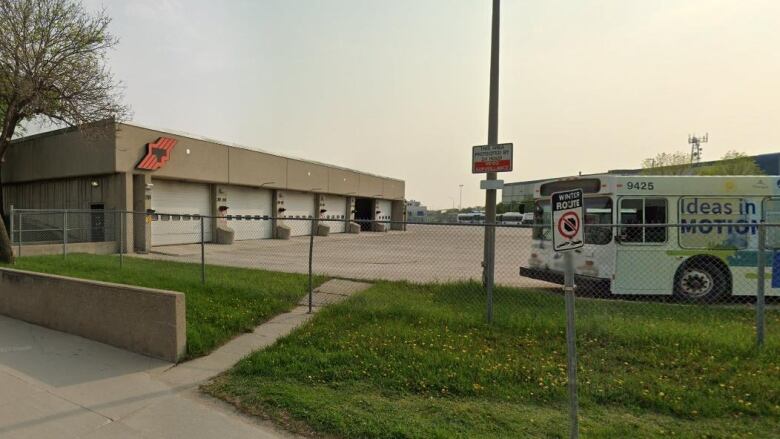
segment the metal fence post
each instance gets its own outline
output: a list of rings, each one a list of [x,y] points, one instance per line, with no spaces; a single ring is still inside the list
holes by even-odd
[[[758,274],[756,304],[756,341],[759,348],[763,346],[764,342],[765,324],[765,271],[766,259],[765,261],[766,224],[758,224],[758,252],[757,256]]]
[[[202,215],[200,218],[200,222],[201,252],[201,282],[205,285],[206,276],[205,265],[205,235],[204,218]]]
[[[125,220],[124,216],[125,216],[124,212],[118,210],[119,220],[119,261],[120,269],[123,268],[124,238],[125,240],[125,226],[124,222]]]
[[[570,438],[574,439],[578,438],[578,413],[576,355],[575,309],[574,282],[574,268],[573,257],[570,251],[566,251],[563,256],[565,265],[564,278],[564,286],[566,317],[566,332],[567,352],[568,374],[568,383],[570,410],[569,409],[570,423]]]
[[[10,232],[10,236],[11,248],[13,248],[14,240],[15,223],[14,216],[15,216],[14,205],[10,205],[10,222],[9,226]],[[13,263],[15,264],[16,260],[15,258],[11,258],[13,259]]]
[[[313,275],[312,271],[313,261],[313,248],[315,228],[315,222],[312,218],[309,245],[308,273],[308,313],[313,313]]]
[[[487,323],[490,324],[493,322],[493,302],[494,284],[495,262],[495,226],[492,224],[485,223],[485,228],[486,244],[484,268],[483,270],[485,279],[484,278],[487,299],[486,312]]]
[[[63,212],[63,257],[65,258],[67,255],[67,232],[68,228],[67,223],[67,210],[66,208]]]
[[[19,211],[19,215],[18,228],[19,228],[18,235],[18,246],[17,257],[21,257],[22,255],[23,227],[22,222],[23,213]]]

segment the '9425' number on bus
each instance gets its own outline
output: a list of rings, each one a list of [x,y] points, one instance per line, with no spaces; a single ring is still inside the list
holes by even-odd
[[[653,182],[647,182],[643,181],[641,182],[637,181],[639,182],[627,182],[626,187],[629,190],[653,190],[654,186]]]

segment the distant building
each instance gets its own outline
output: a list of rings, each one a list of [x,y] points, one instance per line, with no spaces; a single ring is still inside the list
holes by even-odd
[[[519,205],[524,202],[532,198],[533,198],[534,185],[540,182],[548,179],[542,179],[540,180],[535,180],[510,183],[505,183],[502,190],[502,197],[501,201],[504,205],[511,206]],[[518,211],[518,209],[510,208],[513,211]]]
[[[533,193],[534,187],[537,183],[561,177],[551,177],[543,179],[518,182],[509,183],[505,183],[502,192],[502,203],[507,204],[518,204],[533,198]],[[752,156],[759,168],[767,175],[780,175],[780,153],[771,153]],[[583,174],[580,176],[585,176],[596,177],[606,175],[635,175],[640,174],[643,170],[641,167],[636,169],[624,169],[610,170],[606,172],[591,174]],[[719,162],[720,160],[701,162],[692,164],[692,168],[707,166]]]
[[[409,200],[406,202],[407,220],[409,222],[426,222],[428,215],[428,210],[427,206],[422,205],[421,202],[414,200]]]

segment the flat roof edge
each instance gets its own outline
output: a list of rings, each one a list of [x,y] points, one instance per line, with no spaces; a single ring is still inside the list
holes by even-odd
[[[172,134],[181,137],[185,137],[190,139],[208,142],[228,147],[255,152],[261,153],[287,159],[325,166],[331,168],[365,175],[405,183],[405,180],[353,169],[327,163],[279,153],[235,143],[224,141],[182,131],[174,130],[151,126],[134,122],[128,122],[126,121],[117,123],[118,126],[126,126]]]
[[[12,145],[38,139],[50,137],[66,133],[78,131],[83,128],[80,126],[66,126],[68,127],[59,128],[34,134],[13,139],[10,143]],[[112,123],[116,126],[120,124],[111,120],[113,119],[105,119],[103,120],[97,121],[90,124],[86,124],[86,126]]]

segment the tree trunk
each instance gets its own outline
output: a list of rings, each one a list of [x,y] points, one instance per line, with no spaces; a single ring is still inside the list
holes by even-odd
[[[10,238],[6,227],[4,215],[5,213],[5,200],[0,193],[0,262],[5,263],[14,263],[14,256]],[[4,164],[5,154],[10,144],[11,139],[14,133],[18,119],[17,115],[11,113],[13,106],[9,106],[6,110],[5,118],[3,121],[2,131],[0,133],[0,169]],[[0,176],[0,191],[3,190],[2,178]]]
[[[0,215],[0,262],[7,263],[14,263],[14,256],[11,243],[5,223],[4,219],[2,215]]]

